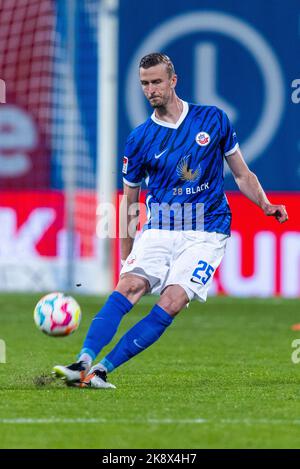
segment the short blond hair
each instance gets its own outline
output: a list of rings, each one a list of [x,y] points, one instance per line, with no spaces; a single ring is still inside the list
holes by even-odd
[[[139,67],[140,68],[148,69],[148,68],[161,64],[165,64],[167,67],[167,71],[170,78],[175,74],[175,69],[173,64],[169,57],[167,55],[160,53],[151,53],[146,55],[140,60]]]

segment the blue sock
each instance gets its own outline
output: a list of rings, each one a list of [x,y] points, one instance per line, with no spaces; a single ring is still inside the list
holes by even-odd
[[[133,305],[127,298],[115,290],[109,297],[102,308],[94,318],[91,324],[84,342],[83,347],[79,355],[87,354],[91,356],[94,360],[103,347],[109,343],[115,334],[123,316],[132,309]]]
[[[162,335],[165,330],[172,322],[174,319],[159,306],[155,305],[149,314],[129,330],[120,340],[114,348],[100,363],[110,372],[151,345]]]

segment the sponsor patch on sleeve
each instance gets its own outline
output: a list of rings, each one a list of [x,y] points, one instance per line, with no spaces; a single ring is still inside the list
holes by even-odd
[[[124,156],[123,157],[123,163],[122,172],[123,174],[127,174],[128,164],[128,157]]]

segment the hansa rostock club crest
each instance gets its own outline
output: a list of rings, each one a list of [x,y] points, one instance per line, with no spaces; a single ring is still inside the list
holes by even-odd
[[[197,134],[195,138],[196,143],[201,146],[205,146],[209,144],[210,142],[210,135],[207,133],[203,131]]]

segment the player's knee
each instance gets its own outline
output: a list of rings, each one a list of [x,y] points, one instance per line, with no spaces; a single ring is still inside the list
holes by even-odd
[[[172,316],[176,315],[185,307],[189,300],[185,292],[171,287],[165,291],[162,295],[160,300],[157,304]]]
[[[120,280],[116,288],[116,290],[122,294],[127,298],[133,303],[137,302],[148,290],[148,283],[146,279],[132,275],[127,275],[125,274]]]
[[[178,314],[181,310],[183,307],[180,302],[176,299],[171,298],[167,296],[163,298],[158,302],[158,304],[159,306],[172,316],[174,316]]]

